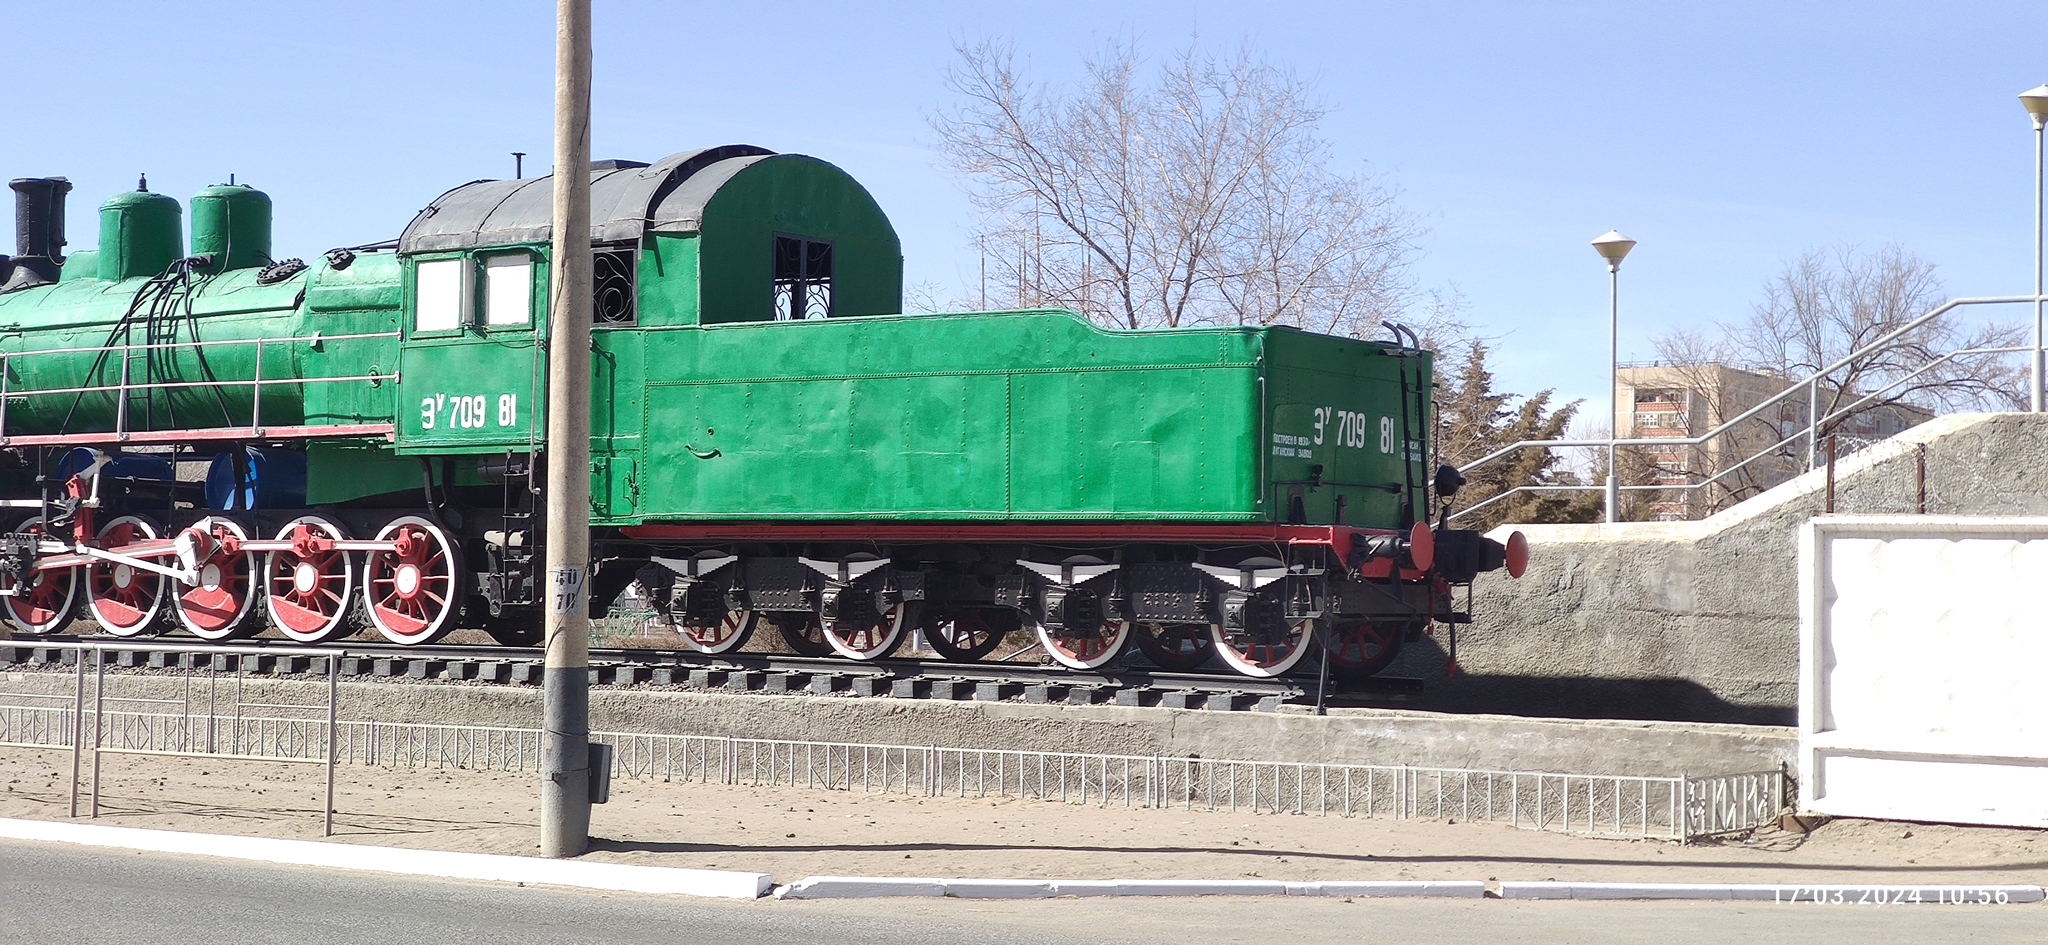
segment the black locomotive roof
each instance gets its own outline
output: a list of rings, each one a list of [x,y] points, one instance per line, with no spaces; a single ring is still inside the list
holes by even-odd
[[[697,230],[705,204],[739,171],[775,152],[749,145],[729,145],[675,154],[651,165],[619,161],[594,162],[592,169],[591,202],[592,242],[599,243],[636,241],[648,230],[688,232]],[[414,218],[400,238],[399,253],[452,251],[483,247],[547,242],[551,238],[552,176],[514,180],[473,181],[444,193]]]

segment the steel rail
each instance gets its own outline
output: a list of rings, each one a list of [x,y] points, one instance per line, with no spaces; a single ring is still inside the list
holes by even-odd
[[[1070,703],[1141,705],[1161,701],[1217,710],[1266,709],[1315,698],[1318,680],[1312,677],[1257,678],[1231,674],[1177,673],[1134,667],[1091,673],[1028,663],[893,659],[859,662],[832,657],[808,657],[773,654],[703,654],[692,651],[645,648],[592,649],[593,671],[599,679],[618,686],[650,681],[655,669],[678,674],[670,684],[713,689],[766,688],[770,677],[783,680],[787,692],[842,692],[861,679],[871,680],[874,695],[889,692],[900,698],[967,701],[1021,695],[1023,689],[1064,690]],[[479,670],[485,664],[539,665],[539,648],[478,645],[423,647],[355,641],[331,647],[259,640],[222,644],[183,641],[127,641],[99,643],[97,638],[54,636],[0,640],[0,662],[24,665],[54,662],[36,650],[101,648],[144,655],[190,653],[211,663],[216,656],[332,658],[336,674],[365,678],[430,678],[412,671],[417,664],[437,674],[453,663],[462,679],[519,684],[518,673],[491,673],[487,680]],[[1351,682],[1332,681],[1328,695],[1396,700],[1421,688],[1421,679],[1400,677],[1375,677]],[[298,671],[274,667],[256,672],[291,676]],[[147,669],[155,667],[117,665],[116,669]],[[726,677],[720,684],[710,681],[711,673]]]

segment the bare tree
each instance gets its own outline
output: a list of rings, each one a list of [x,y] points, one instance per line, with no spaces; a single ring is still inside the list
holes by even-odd
[[[1733,352],[1752,369],[1789,379],[1802,378],[1847,357],[1849,363],[1831,373],[1822,387],[1820,415],[1826,418],[1870,396],[1865,408],[1907,403],[1935,411],[2020,406],[2018,376],[2010,357],[1996,354],[1969,355],[1943,360],[1951,352],[2016,345],[2023,334],[2017,325],[1994,323],[1965,324],[1954,316],[1943,316],[1869,352],[1852,354],[1924,315],[1947,297],[1934,264],[1892,244],[1865,255],[1846,245],[1831,252],[1813,250],[1790,262],[1770,284],[1748,320],[1728,333]],[[1823,423],[1823,433],[1832,431],[1849,419],[1846,415]]]
[[[1338,334],[1368,335],[1409,301],[1413,288],[1406,269],[1420,227],[1397,204],[1392,187],[1366,172],[1340,173],[1318,127],[1326,110],[1314,97],[1312,83],[1269,62],[1248,46],[1222,57],[1189,47],[1147,75],[1134,42],[1111,42],[1086,59],[1083,80],[1072,89],[1030,82],[1007,42],[960,44],[948,85],[962,101],[931,121],[950,163],[967,174],[984,223],[977,238],[999,298],[1022,307],[1056,305],[1075,309],[1102,324],[1132,328],[1214,324],[1289,325]]]
[[[1736,396],[1722,370],[1731,367],[1794,383],[1847,359],[1821,381],[1815,403],[1821,442],[1873,412],[2017,408],[2022,403],[2020,367],[2008,354],[1969,352],[2015,346],[2024,335],[2019,325],[1994,322],[1972,322],[1946,315],[1874,347],[1942,302],[1947,295],[1932,263],[1892,244],[1864,254],[1852,246],[1809,251],[1786,263],[1743,322],[1715,324],[1713,331],[1675,330],[1654,340],[1661,361],[1687,395],[1682,414],[1687,433],[1696,436],[1746,411],[1758,398]],[[1695,495],[1695,512],[1715,510],[1751,496],[1803,467],[1807,440],[1780,443],[1807,426],[1808,398],[1798,397],[1780,410],[1768,410],[1707,443],[1685,448],[1684,476],[1694,482],[1714,479],[1714,487]],[[1773,447],[1779,455],[1758,456]]]

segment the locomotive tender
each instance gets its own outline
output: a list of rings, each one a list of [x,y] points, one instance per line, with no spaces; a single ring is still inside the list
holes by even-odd
[[[890,221],[857,181],[815,158],[730,145],[644,163],[603,161],[593,167],[592,610],[600,615],[635,580],[694,649],[732,653],[765,623],[798,653],[869,661],[894,653],[914,628],[946,659],[982,659],[1012,634],[1030,632],[1054,662],[1076,669],[1107,667],[1133,645],[1166,670],[1221,664],[1254,677],[1294,672],[1320,646],[1340,673],[1376,673],[1432,622],[1464,622],[1451,590],[1501,566],[1519,577],[1527,549],[1429,521],[1456,474],[1429,470],[1432,358],[1411,342],[1374,343],[1270,326],[1108,332],[1065,310],[901,316],[901,251]],[[270,199],[246,185],[211,186],[193,198],[189,255],[179,203],[141,186],[102,205],[98,249],[63,255],[63,178],[16,180],[18,255],[0,260],[0,602],[14,631],[45,635],[83,617],[116,637],[181,630],[214,641],[275,630],[311,644],[370,629],[399,644],[424,644],[465,626],[517,645],[537,641],[540,622],[548,269],[551,179],[473,181],[438,197],[391,243],[332,250],[311,265],[270,257]]]

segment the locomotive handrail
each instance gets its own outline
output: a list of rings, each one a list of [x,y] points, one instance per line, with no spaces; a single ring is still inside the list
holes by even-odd
[[[1706,432],[1696,436],[1681,437],[1521,440],[1457,468],[1462,475],[1505,456],[1530,448],[1547,449],[1604,446],[1697,446],[1709,443],[1803,390],[1809,399],[1808,424],[1804,433],[1787,436],[1709,479],[1698,483],[1679,485],[1619,486],[1624,491],[1690,491],[1704,486],[1784,444],[1804,437],[1808,439],[1809,469],[1817,462],[1817,434],[1819,427],[1889,389],[1953,357],[1974,353],[2008,353],[2031,350],[2031,346],[2011,349],[1964,349],[1951,352],[1863,397],[1849,408],[1838,409],[1821,418],[1818,408],[1818,384],[1824,377],[1862,356],[1891,343],[1952,310],[1965,306],[2032,303],[2048,300],[2046,295],[1971,297],[1950,300],[1857,349]],[[1509,497],[1526,491],[1591,491],[1605,488],[1596,484],[1518,486],[1448,516],[1454,521]]]
[[[264,346],[308,344],[316,347],[330,342],[398,338],[400,331],[328,335],[316,332],[312,335],[275,338],[229,339],[131,343],[0,353],[0,445],[15,439],[4,434],[9,396],[30,397],[71,394],[118,393],[113,437],[124,440],[128,438],[128,393],[201,387],[213,388],[250,386],[251,390],[251,434],[261,436],[266,431],[261,421],[262,388],[267,385],[306,385],[310,384],[397,381],[399,372],[320,377],[266,378],[261,377]],[[188,348],[199,350],[210,346],[217,348],[244,346],[255,347],[251,379],[212,379],[204,381],[156,381],[137,384],[130,380],[130,365],[135,351]],[[57,355],[108,354],[118,352],[122,355],[119,383],[18,391],[8,390],[6,368],[14,361]],[[240,426],[231,424],[203,429],[222,429]]]

